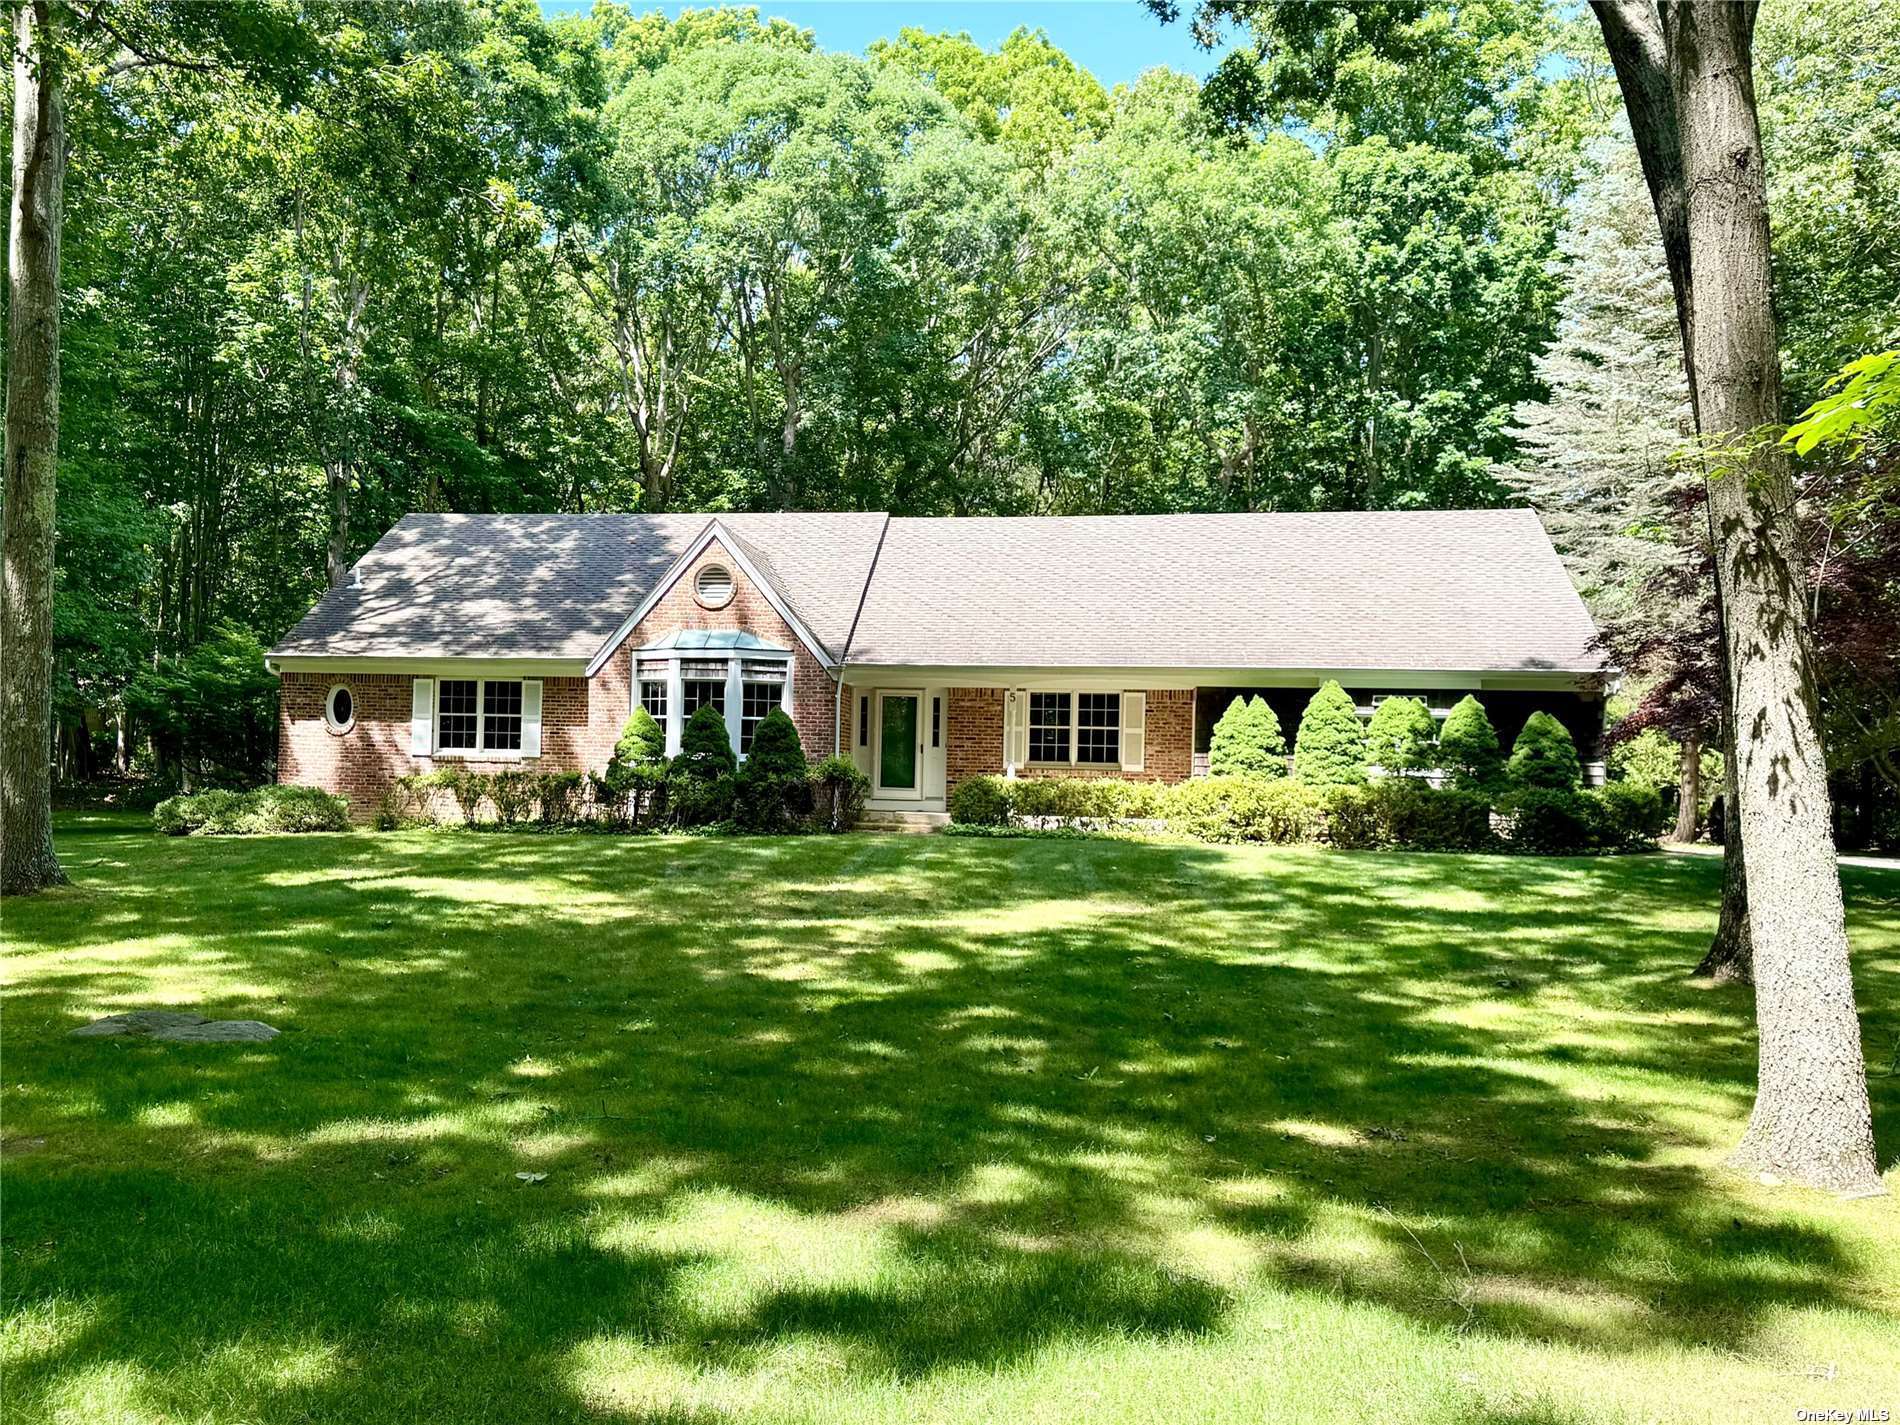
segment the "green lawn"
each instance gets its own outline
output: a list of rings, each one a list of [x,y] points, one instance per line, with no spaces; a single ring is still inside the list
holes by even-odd
[[[1900,1207],[1767,1189],[1718,1171],[1747,1114],[1754,1054],[1748,992],[1687,981],[1710,927],[1720,865],[1684,856],[1577,861],[1215,848],[1109,841],[856,837],[780,841],[428,834],[168,841],[125,819],[68,817],[59,829],[73,888],[5,907],[4,1413],[8,1422],[1077,1421],[1792,1421],[1795,1407],[1900,1407]],[[1883,1160],[1900,1142],[1900,874],[1846,872]],[[269,1046],[72,1040],[75,1024],[124,1008],[173,1005],[283,1027]]]

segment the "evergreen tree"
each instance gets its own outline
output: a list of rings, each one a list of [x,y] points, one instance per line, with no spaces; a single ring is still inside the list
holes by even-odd
[[[624,726],[613,753],[613,760],[627,766],[649,765],[665,759],[665,734],[660,725],[644,707],[636,707]]]
[[[737,765],[725,720],[716,707],[709,703],[701,705],[688,719],[682,732],[680,755],[673,762],[676,769],[695,779],[709,781],[733,772]]]
[[[734,818],[749,830],[779,831],[811,810],[807,760],[794,723],[782,709],[773,709],[758,724],[744,764],[738,769]]]
[[[1537,508],[1574,581],[1600,617],[1618,617],[1651,572],[1684,556],[1669,530],[1669,496],[1691,478],[1677,472],[1671,457],[1687,438],[1687,396],[1673,296],[1657,223],[1627,126],[1594,142],[1557,246],[1569,286],[1558,307],[1557,338],[1534,365],[1549,397],[1517,406],[1515,436],[1523,453],[1496,473]]]
[[[1366,738],[1353,701],[1337,681],[1329,680],[1315,692],[1302,717],[1295,746],[1294,777],[1311,786],[1359,785],[1366,781]]]
[[[1368,761],[1390,774],[1428,770],[1436,765],[1437,724],[1425,703],[1415,697],[1389,697],[1381,701],[1373,714],[1366,732]]]
[[[1581,766],[1572,736],[1562,723],[1551,714],[1540,711],[1530,715],[1515,742],[1507,768],[1507,779],[1517,787],[1574,790],[1581,782]]]
[[[1209,770],[1213,775],[1273,778],[1285,777],[1285,740],[1276,715],[1262,695],[1247,696],[1234,697],[1216,724],[1210,741]]]
[[[1497,734],[1482,704],[1472,695],[1468,695],[1452,708],[1440,731],[1438,746],[1439,765],[1449,772],[1454,786],[1462,790],[1494,792],[1502,783],[1503,758]]]

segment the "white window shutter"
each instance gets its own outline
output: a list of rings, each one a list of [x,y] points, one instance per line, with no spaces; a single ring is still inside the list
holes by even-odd
[[[1005,773],[1012,773],[1023,765],[1026,737],[1027,697],[1021,689],[1005,691],[1003,759]]]
[[[433,720],[435,683],[433,679],[419,678],[412,681],[412,712],[410,730],[410,749],[413,756],[429,756],[434,752]]]
[[[1128,691],[1121,694],[1121,768],[1125,771],[1142,771],[1145,763],[1145,691]]]
[[[542,680],[524,680],[522,684],[522,713],[521,752],[524,757],[537,757],[541,756],[542,734]]]

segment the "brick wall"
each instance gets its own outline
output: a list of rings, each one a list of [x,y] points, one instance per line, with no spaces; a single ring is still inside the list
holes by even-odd
[[[631,710],[632,650],[680,628],[747,631],[770,643],[794,649],[793,718],[808,756],[816,760],[832,753],[833,685],[826,670],[726,552],[715,541],[622,643],[594,678],[543,678],[542,755],[537,759],[437,758],[410,754],[411,674],[285,672],[281,675],[278,781],[314,785],[346,795],[357,818],[370,817],[392,779],[447,764],[484,772],[512,768],[540,771],[601,771]],[[699,567],[716,561],[732,571],[736,584],[732,600],[717,611],[700,606],[692,592]],[[354,701],[355,723],[347,734],[332,734],[322,716],[330,686],[348,685]]]
[[[542,755],[535,759],[440,758],[410,754],[410,725],[413,677],[409,674],[286,672],[280,676],[278,781],[317,786],[345,795],[359,820],[371,816],[389,783],[399,776],[449,765],[481,771],[521,768],[539,771],[584,770],[604,765],[606,752],[594,763],[595,748],[589,736],[589,687],[581,677],[543,678]],[[333,733],[324,720],[323,711],[331,686],[350,688],[355,722],[347,733]]]
[[[829,673],[716,540],[680,578],[620,645],[591,683],[590,739],[603,765],[630,711],[633,649],[655,642],[678,629],[732,630],[748,632],[767,642],[793,649],[792,717],[807,755],[814,760],[829,756],[832,750],[834,685]],[[693,592],[699,569],[716,562],[731,570],[735,583],[732,600],[718,610],[701,606]]]
[[[1146,740],[1143,771],[1130,773],[1110,766],[1027,767],[1018,773],[1026,777],[1111,777],[1139,781],[1179,782],[1189,778],[1192,768],[1195,695],[1192,689],[1155,689],[1146,691]],[[947,791],[972,775],[1002,773],[1003,765],[1004,690],[996,688],[952,688],[949,692],[946,768]]]
[[[1001,773],[1004,715],[1004,691],[996,688],[950,688],[947,695],[946,764],[946,793],[953,792],[960,781],[975,775]]]

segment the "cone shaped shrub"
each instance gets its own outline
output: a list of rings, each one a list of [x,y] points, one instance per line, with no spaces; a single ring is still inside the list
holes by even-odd
[[[1304,784],[1319,787],[1364,784],[1366,755],[1365,735],[1352,699],[1337,681],[1327,680],[1312,697],[1302,717],[1295,746],[1294,777]]]
[[[1513,787],[1575,790],[1581,782],[1581,766],[1573,739],[1565,726],[1550,713],[1539,711],[1530,715],[1515,742],[1506,771],[1508,780]]]
[[[1502,785],[1503,758],[1495,730],[1481,703],[1473,695],[1468,695],[1452,708],[1439,733],[1438,750],[1439,765],[1450,773],[1453,785],[1462,790],[1494,792]]]
[[[1399,773],[1428,770],[1436,764],[1437,725],[1429,710],[1421,700],[1409,697],[1387,697],[1375,709],[1366,732],[1368,761],[1389,773]]]
[[[1210,774],[1220,776],[1249,776],[1276,778],[1285,776],[1285,740],[1276,715],[1262,696],[1235,696],[1215,725],[1210,743]]]
[[[614,758],[628,765],[659,762],[665,759],[665,732],[655,718],[643,707],[636,707],[624,726],[614,750]]]
[[[808,816],[811,805],[807,760],[794,723],[782,709],[773,709],[760,721],[736,780],[734,815],[741,826],[758,831],[782,830]]]
[[[718,709],[709,703],[701,705],[688,719],[682,733],[680,754],[675,760],[675,769],[698,779],[711,780],[736,770],[736,758],[731,746],[726,723]]]
[[[743,770],[746,775],[805,779],[808,772],[808,763],[794,723],[783,710],[775,708],[762,719],[755,731]]]

